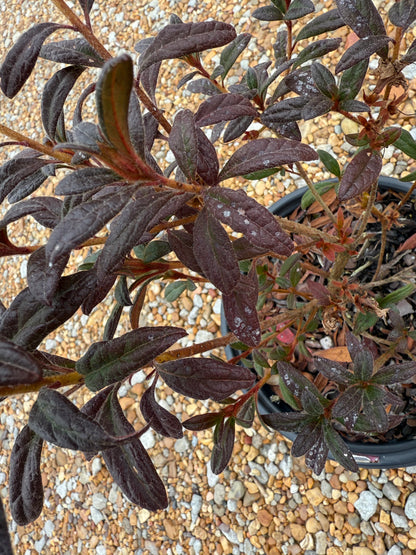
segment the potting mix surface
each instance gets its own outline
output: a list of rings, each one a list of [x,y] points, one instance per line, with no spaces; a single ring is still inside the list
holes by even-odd
[[[153,514],[130,503],[113,482],[99,456],[87,462],[81,454],[47,445],[44,449],[42,467],[45,496],[44,509],[39,519],[25,528],[12,523],[8,507],[8,461],[15,437],[26,422],[34,396],[24,395],[2,401],[0,419],[0,492],[6,508],[16,554],[178,555],[221,554],[314,555],[410,555],[416,551],[416,466],[397,470],[362,470],[358,473],[348,472],[335,463],[327,462],[324,472],[317,476],[305,467],[303,460],[291,459],[289,443],[280,435],[269,433],[256,422],[253,430],[238,429],[233,457],[227,470],[218,477],[210,472],[209,461],[212,444],[212,430],[195,434],[186,430],[182,439],[163,438],[149,430],[142,439],[168,489],[169,508]],[[127,49],[134,57],[134,44],[167,24],[171,13],[177,13],[185,22],[202,20],[208,17],[235,24],[238,32],[253,32],[257,39],[249,42],[250,66],[273,57],[272,46],[279,22],[265,23],[250,18],[259,0],[224,1],[126,0],[104,0],[93,6],[91,17],[97,35],[114,56]],[[162,286],[155,282],[149,289],[148,302],[141,321],[147,325],[171,324],[184,327],[190,332],[186,340],[200,342],[217,336],[220,324],[220,296],[209,284],[183,296],[170,305],[164,300]],[[41,60],[32,76],[15,100],[0,99],[0,122],[35,138],[40,138],[40,90],[57,66]],[[80,312],[42,344],[42,348],[56,354],[79,359],[91,342],[100,340],[102,324],[112,307],[111,296],[87,317]],[[10,1],[0,0],[1,31],[0,60],[20,34],[36,22],[63,20],[49,1]],[[350,146],[339,137],[340,132],[353,133],[351,121],[331,115],[301,125],[304,140],[337,155],[342,165]],[[171,117],[180,107],[189,107],[199,99],[190,95],[184,86],[178,94],[177,83],[187,71],[185,65],[175,60],[162,63],[160,106]],[[287,192],[304,184],[300,178],[295,184],[287,177],[234,182],[268,206]],[[13,264],[0,262],[0,296],[7,306],[15,293],[25,287],[27,257],[16,257]],[[128,386],[120,388],[120,402],[129,419],[137,428],[143,423],[138,401],[147,385],[140,371]],[[159,389],[161,403],[183,421],[208,406],[207,402],[187,400],[165,387]],[[30,217],[13,225],[12,240],[39,245],[44,232]],[[383,168],[383,174],[398,177],[408,166],[399,152],[390,146],[384,154],[389,161]],[[203,55],[204,66],[212,70],[219,61],[218,52],[210,51]],[[82,406],[91,396],[84,388],[71,399]],[[156,157],[161,164],[172,162],[171,154],[162,148]],[[327,176],[310,163],[307,168],[316,180]],[[405,112],[414,113],[416,104],[411,90]],[[7,146],[0,154],[2,162],[17,150]],[[74,270],[83,259],[80,255],[71,259]],[[224,145],[221,151],[224,157],[231,152],[231,145]],[[89,82],[86,74],[80,78],[80,87]],[[242,68],[248,68],[248,58],[242,55]],[[386,10],[386,2],[376,2],[382,12]],[[345,38],[346,29],[332,33]],[[78,2],[67,2],[78,11]],[[408,130],[416,130],[409,118]],[[236,81],[241,74],[240,70],[233,73]],[[51,191],[53,181],[45,189]]]

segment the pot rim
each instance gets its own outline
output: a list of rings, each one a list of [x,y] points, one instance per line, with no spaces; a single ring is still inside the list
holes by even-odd
[[[368,468],[381,468],[385,469],[402,468],[416,465],[416,439],[401,439],[390,441],[386,443],[368,443],[345,441],[359,467]],[[304,193],[309,189],[305,186],[294,191],[283,197],[270,206],[269,210],[274,214],[278,212],[280,216],[285,217],[289,215],[299,203]],[[258,404],[261,414],[279,411],[278,405],[269,399],[273,393],[271,387],[266,384],[258,393]],[[400,192],[405,192],[409,190],[411,183],[402,182],[395,178],[380,176],[377,184],[384,189],[390,189]],[[224,335],[229,331],[223,310],[221,305],[221,331]],[[228,360],[232,358],[239,353],[227,345],[225,349]],[[278,432],[292,442],[298,434],[289,432]],[[339,179],[335,178],[327,181],[336,183]],[[328,457],[333,460],[330,452]]]

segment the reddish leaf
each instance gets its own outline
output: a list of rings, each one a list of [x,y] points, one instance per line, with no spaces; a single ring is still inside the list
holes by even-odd
[[[115,339],[93,343],[82,357],[76,362],[76,370],[85,376],[85,383],[90,390],[96,391],[111,384],[124,379],[141,368],[150,364],[153,360],[186,334],[185,329],[161,326],[159,327],[144,327],[133,330]]]
[[[107,169],[109,168],[89,167],[73,171],[66,175],[58,184],[55,190],[56,195],[70,195],[81,194],[101,187],[105,185],[109,185],[121,181],[121,179],[114,171]]]
[[[351,384],[354,380],[354,376],[352,372],[351,372],[340,363],[342,361],[336,362],[340,359],[329,358],[331,356],[325,357],[326,351],[324,351],[324,358],[323,358],[317,356],[314,361],[314,365],[316,370],[318,371],[329,380],[334,381],[335,383],[347,386]],[[337,349],[347,349],[344,347],[338,347]],[[330,355],[334,355],[333,351],[332,353],[327,353]]]
[[[238,94],[225,93],[216,95],[210,98],[201,104],[195,115],[195,123],[201,127],[235,119],[244,116],[250,116],[254,117],[258,116],[257,112],[248,99]]]
[[[193,238],[192,234],[180,229],[178,230],[168,230],[168,237],[169,243],[179,260],[191,270],[202,275],[202,271],[193,251]]]
[[[218,423],[223,416],[221,412],[212,412],[214,413],[199,414],[192,417],[182,422],[183,427],[189,430],[195,431],[199,431],[207,429],[212,427]]]
[[[15,441],[10,458],[10,465],[9,488],[10,507],[13,519],[20,526],[24,526],[37,519],[42,511],[44,497],[43,490],[42,477],[40,469],[40,462],[43,440],[26,425],[18,435]]]
[[[236,256],[233,249],[232,244],[225,230],[218,221],[218,220],[209,214],[208,210],[202,209],[195,223],[193,235],[193,247],[195,257],[205,276],[221,291],[229,293],[236,285],[240,277],[240,272]]]
[[[182,425],[176,416],[175,416],[161,406],[155,399],[155,389],[157,378],[156,378],[148,389],[144,393],[140,401],[140,410],[146,422],[158,433],[167,437],[179,438],[183,437]]]
[[[0,76],[1,88],[4,94],[9,98],[13,98],[19,91],[29,77],[36,63],[42,45],[49,35],[58,29],[67,27],[67,26],[49,22],[37,24],[22,34],[8,53],[0,69]]]
[[[377,180],[382,168],[382,159],[378,153],[373,152],[369,149],[365,149],[357,153],[347,166],[343,175],[340,181],[339,192],[339,200],[344,201],[353,198],[368,190],[375,181]]]
[[[201,129],[197,128],[198,153],[197,170],[198,175],[199,175],[207,186],[214,186],[218,184],[218,180],[219,164],[216,149]]]
[[[222,46],[230,42],[236,38],[236,33],[233,27],[226,23],[215,21],[205,21],[207,22],[172,24],[168,25],[161,30],[151,44],[141,56],[139,62],[139,68],[141,72],[151,65],[166,59],[180,58],[187,55]]]
[[[208,190],[205,195],[205,200],[208,210],[218,219],[229,226],[236,231],[243,233],[245,238],[256,247],[269,250],[277,254],[288,256],[293,252],[293,244],[290,238],[282,229],[275,218],[267,209],[251,198],[242,190],[234,190],[222,187],[213,187]],[[295,141],[283,140],[290,142]]]
[[[170,388],[179,393],[192,398],[204,400],[210,398],[216,401],[222,401],[240,389],[248,389],[253,385],[255,378],[253,374],[249,369],[212,359],[196,358],[186,358],[167,362],[156,366],[161,377]]]
[[[180,168],[187,177],[192,180],[195,179],[197,170],[198,156],[198,147],[197,130],[194,117],[191,111],[186,109],[179,112],[175,117],[169,137],[169,146],[173,153]]]
[[[235,418],[228,418],[225,422],[223,421],[218,425],[218,429],[214,435],[214,444],[211,456],[211,469],[214,474],[218,475],[225,469],[232,455],[235,438]]]
[[[265,138],[251,141],[238,149],[230,158],[221,171],[219,177],[220,181],[233,177],[243,175],[264,169],[273,168],[283,165],[300,161],[314,160],[318,158],[317,153],[307,145],[288,139],[284,139]]]
[[[242,274],[240,279],[231,293],[223,294],[223,306],[227,322],[232,332],[245,344],[253,347],[259,344],[261,337],[261,331],[256,306],[258,298],[258,281],[255,266],[252,269],[248,275]]]
[[[31,254],[31,249],[27,247],[19,247],[13,244],[9,239],[7,234],[7,230],[7,228],[0,229],[0,257],[2,257],[20,254]]]
[[[415,233],[409,237],[399,248],[396,252],[400,252],[406,250],[412,250],[416,248],[416,233]]]

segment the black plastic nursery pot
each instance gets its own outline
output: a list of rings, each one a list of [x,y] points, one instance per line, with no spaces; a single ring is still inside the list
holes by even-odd
[[[384,469],[399,468],[416,465],[416,439],[402,439],[379,444],[345,441],[353,454],[354,458],[359,466],[365,468],[380,468]],[[303,187],[287,195],[272,205],[269,210],[274,214],[283,217],[287,217],[299,206],[302,197],[308,188]],[[270,400],[274,393],[271,387],[267,384],[259,391],[258,400],[259,409],[262,414],[268,414],[276,412],[286,412],[291,409],[282,401],[277,402]],[[377,184],[382,191],[390,190],[398,192],[405,192],[409,190],[410,184],[401,182],[396,179],[381,176]],[[223,334],[230,332],[222,310],[221,315],[221,330]],[[227,359],[230,359],[240,354],[227,345],[226,350]],[[293,442],[297,434],[288,432],[279,432]]]

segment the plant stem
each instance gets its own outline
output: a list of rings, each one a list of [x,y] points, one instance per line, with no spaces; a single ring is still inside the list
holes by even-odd
[[[50,145],[43,144],[20,133],[0,123],[0,133],[1,133],[18,142],[18,143],[33,149],[43,154],[48,155],[62,162],[70,164],[72,159],[72,156],[63,152],[55,150]]]
[[[326,214],[335,225],[337,224],[336,218],[327,205],[323,200],[321,196],[310,179],[306,172],[303,168],[300,162],[296,162],[296,167],[299,173],[306,183],[311,192],[315,199],[320,205]]]
[[[71,24],[77,29],[104,60],[108,60],[112,58],[112,56],[107,50],[104,46],[97,38],[88,26],[82,22],[79,18],[67,4],[64,0],[51,0],[52,2]]]
[[[6,386],[0,387],[0,397],[36,392],[45,386],[52,386],[61,387],[83,383],[84,376],[74,371],[66,374],[61,374],[50,376],[46,376],[37,382],[29,384],[24,384],[13,386]]]

